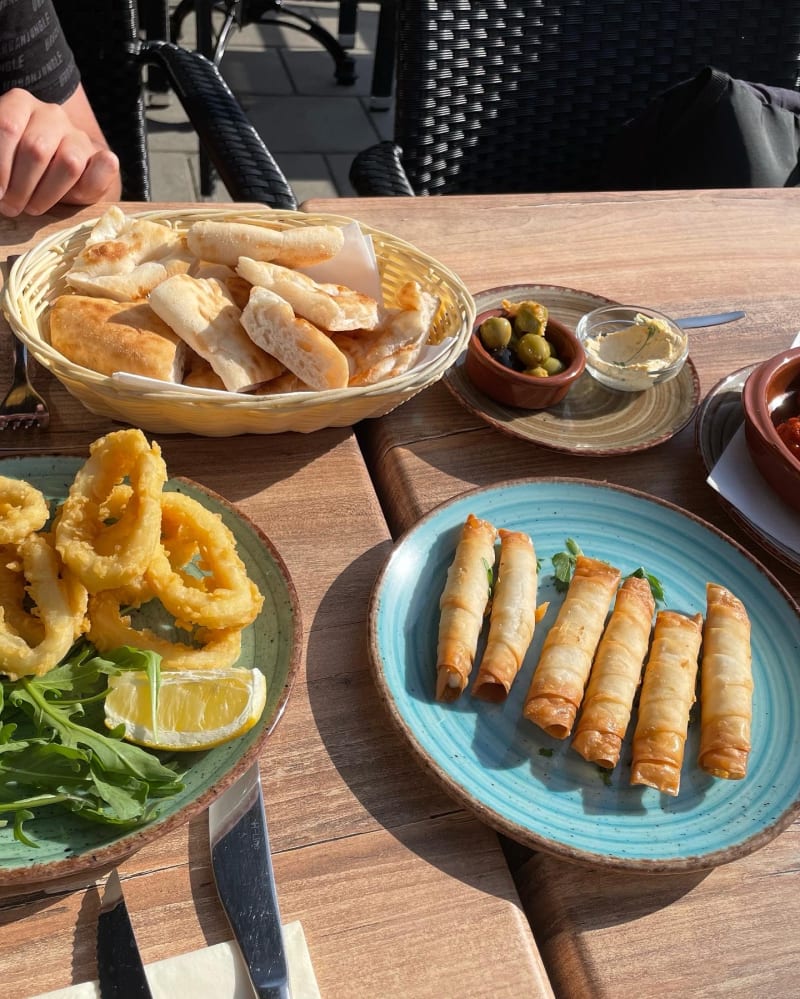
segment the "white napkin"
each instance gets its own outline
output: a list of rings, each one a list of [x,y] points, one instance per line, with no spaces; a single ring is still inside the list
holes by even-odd
[[[344,245],[334,258],[317,265],[299,269],[319,283],[333,283],[348,286],[377,300],[380,304],[384,305],[378,265],[371,236],[364,235],[357,223],[352,223],[344,227]],[[411,369],[416,372],[433,363],[442,353],[448,349],[451,338],[447,338],[439,344],[424,346]]]
[[[173,999],[177,996],[186,995],[196,999],[254,999],[255,993],[249,979],[245,963],[236,944],[232,942],[225,942],[147,965],[145,969],[154,999]],[[282,926],[289,968],[290,987],[292,999],[321,999],[301,922],[295,921]],[[68,987],[36,996],[31,999],[100,999],[99,983],[94,981]]]
[[[753,524],[767,535],[800,555],[800,517],[796,511],[777,496],[768,486],[750,457],[745,438],[744,428],[740,426],[707,478],[707,482]],[[794,339],[792,346],[800,346],[800,332]]]
[[[356,222],[343,227],[344,245],[333,258],[316,265],[297,269],[319,283],[331,283],[349,287],[383,304],[379,270],[373,244],[371,237],[364,235]]]

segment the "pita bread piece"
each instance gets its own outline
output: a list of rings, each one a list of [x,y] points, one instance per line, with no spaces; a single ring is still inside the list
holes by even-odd
[[[146,299],[151,290],[163,281],[177,273],[186,273],[189,269],[191,261],[181,256],[169,256],[159,261],[147,261],[137,265],[129,272],[125,273],[95,276],[73,271],[68,279],[68,283],[81,294],[100,296],[122,302],[131,302]]]
[[[262,396],[266,396],[291,393],[292,392],[308,392],[313,390],[310,386],[305,383],[292,372],[287,370],[286,372],[277,378],[265,384],[253,387],[251,394]]]
[[[417,282],[408,282],[398,290],[397,299],[400,307],[389,311],[375,330],[366,335],[332,334],[333,341],[348,359],[350,373],[349,386],[371,385],[406,372],[416,361],[429,335],[432,322],[439,304],[439,298],[421,290]]]
[[[186,352],[185,345],[146,303],[120,303],[112,300],[80,295],[62,295],[56,299],[49,313],[50,344],[74,364],[108,375],[122,371],[168,382],[182,382]]]
[[[190,251],[203,260],[235,267],[240,257],[245,256],[255,260],[272,261],[288,267],[309,266],[332,258],[344,246],[344,232],[340,227],[323,225],[280,229],[248,223],[226,222],[206,220],[196,222],[188,229],[187,240]]]
[[[223,264],[212,263],[205,261],[195,261],[188,273],[193,277],[220,281],[238,307],[242,309],[246,306],[251,288],[251,284],[237,273],[233,268]]]
[[[252,285],[268,288],[288,302],[296,314],[308,320],[325,331],[336,331],[373,330],[378,322],[378,303],[372,298],[348,287],[332,284],[321,284],[301,272],[270,262],[258,261],[248,257],[241,257],[235,271]]]
[[[193,387],[226,391],[225,386],[221,379],[206,360],[187,347],[187,359],[186,368],[183,379],[183,384]],[[266,382],[267,386],[273,382]]]
[[[75,275],[86,277],[130,273],[138,264],[165,257],[169,252],[181,251],[183,244],[183,236],[169,226],[146,219],[128,218],[114,205],[98,221],[89,236],[84,247],[74,260],[71,268],[64,276],[69,285]]]
[[[161,283],[150,294],[149,301],[153,310],[188,346],[207,361],[229,391],[235,391],[258,382],[269,381],[283,372],[283,365],[260,349],[249,337],[240,323],[241,312],[221,282],[191,277],[187,274],[179,274]]]
[[[242,324],[253,341],[282,362],[286,367],[311,388],[319,390],[343,388],[348,385],[349,369],[347,360],[326,334],[305,319],[296,317],[291,305],[270,290],[255,286],[251,292],[249,302],[241,317]]]

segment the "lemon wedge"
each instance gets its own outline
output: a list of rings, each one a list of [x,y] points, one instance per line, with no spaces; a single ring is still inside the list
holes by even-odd
[[[151,694],[147,674],[143,671],[127,671],[110,678],[105,704],[105,725],[111,729],[124,724],[126,740],[150,748],[168,750],[198,751],[214,747],[243,734],[253,727],[262,715],[266,701],[266,679],[259,669],[231,668],[161,672],[155,731],[152,723]]]

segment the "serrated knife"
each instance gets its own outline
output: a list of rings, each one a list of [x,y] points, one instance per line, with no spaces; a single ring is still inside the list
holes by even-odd
[[[97,936],[97,966],[101,999],[152,999],[152,995],[138,948],[124,898],[118,873],[115,868],[107,879],[98,919]]]
[[[209,833],[212,867],[219,897],[247,966],[258,999],[291,999],[280,915],[271,858],[265,810],[257,762],[209,807]]]

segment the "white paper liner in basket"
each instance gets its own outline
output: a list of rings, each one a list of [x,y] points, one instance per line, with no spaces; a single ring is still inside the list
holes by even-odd
[[[184,230],[199,219],[293,226],[331,224],[356,227],[371,239],[377,261],[384,303],[391,308],[397,290],[406,281],[413,279],[442,302],[433,321],[434,338],[444,338],[436,347],[427,348],[414,367],[402,374],[370,386],[269,396],[253,396],[180,386],[128,376],[106,376],[73,364],[50,346],[47,336],[47,311],[54,298],[68,289],[63,276],[82,247],[95,219],[53,234],[19,258],[9,274],[4,291],[4,310],[15,333],[25,342],[34,358],[54,375],[90,411],[158,433],[187,432],[208,436],[229,436],[242,433],[272,434],[287,431],[310,432],[327,427],[342,427],[387,413],[439,379],[465,348],[476,316],[472,297],[458,277],[439,262],[403,240],[343,216],[271,210],[236,210],[201,207],[190,210],[140,212],[134,215],[164,222]]]

